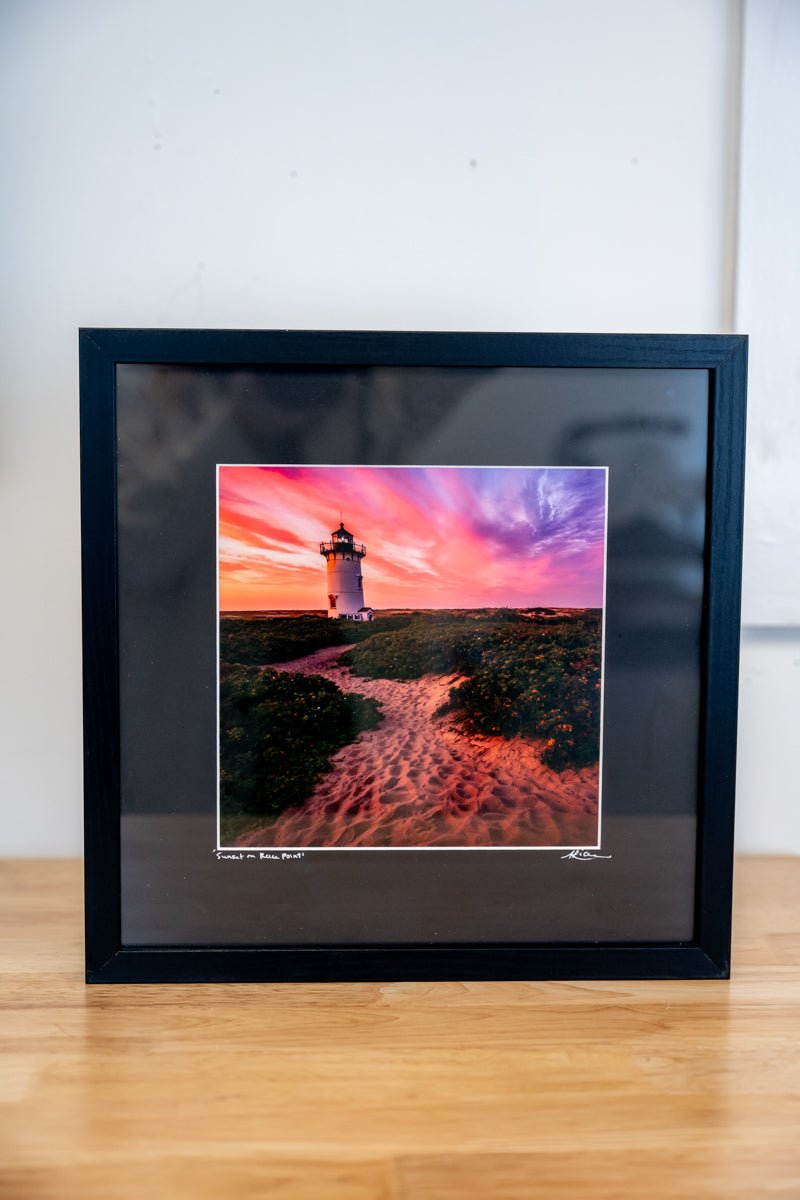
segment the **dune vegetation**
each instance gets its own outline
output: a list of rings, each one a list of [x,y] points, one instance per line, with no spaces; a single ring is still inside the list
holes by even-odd
[[[250,665],[264,665],[276,662],[283,662],[306,655],[327,646],[353,644],[364,640],[379,632],[397,630],[410,622],[411,615],[379,616],[369,622],[340,621],[312,615],[272,618],[257,614],[242,614],[235,616],[227,616],[220,619],[220,662]]]
[[[385,615],[363,624],[310,616],[271,618],[262,615],[225,617],[220,622],[220,788],[224,844],[230,844],[249,821],[273,818],[304,801],[330,769],[332,754],[382,722],[381,701],[358,694],[357,678],[408,681],[430,675],[455,677],[435,716],[450,716],[463,732],[504,739],[520,736],[538,743],[540,761],[555,772],[594,764],[599,757],[601,685],[601,610],[500,610]],[[355,691],[346,690],[320,675],[268,668],[270,663],[285,664],[331,646],[349,646],[339,658]]]
[[[220,796],[223,821],[247,815],[269,817],[305,800],[319,779],[329,770],[331,754],[356,738],[363,730],[375,728],[381,720],[378,702],[360,695],[342,692],[334,683],[319,676],[263,670],[256,667],[224,664],[221,669],[220,688]]]
[[[321,676],[276,672],[265,668],[271,663],[290,661],[329,646],[353,644],[381,630],[396,630],[409,622],[409,616],[389,616],[363,623],[335,621],[313,615],[270,619],[262,614],[241,614],[220,619],[220,798],[223,844],[231,844],[236,833],[248,823],[247,818],[272,816],[305,800],[321,777],[329,770],[332,754],[357,738],[363,730],[375,728],[381,720],[380,704],[357,693],[345,692]]]
[[[419,615],[404,628],[378,635],[346,652],[341,659],[356,676],[410,679],[429,673],[465,676],[450,692],[449,699],[439,713],[452,712],[467,729],[485,735],[516,736],[543,739],[542,762],[557,771],[597,761],[599,753],[601,681],[601,610],[534,610],[524,613],[502,610],[479,617],[454,614]]]

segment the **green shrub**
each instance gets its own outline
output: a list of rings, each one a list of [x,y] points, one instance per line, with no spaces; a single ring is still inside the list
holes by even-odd
[[[322,617],[307,616],[284,618],[258,617],[224,617],[220,619],[220,658],[222,662],[245,664],[254,666],[286,661],[311,653],[321,648],[343,643],[338,622]]]
[[[406,615],[380,617],[368,622],[358,622],[313,616],[277,618],[258,615],[220,618],[220,658],[221,662],[247,664],[255,666],[278,662],[286,662],[329,646],[351,644],[364,641],[380,631],[400,629],[412,619]]]
[[[415,614],[398,614],[390,616],[375,616],[372,621],[360,622],[342,620],[329,622],[339,626],[341,639],[344,644],[354,644],[363,642],[379,633],[395,631],[406,627],[414,618]]]
[[[445,709],[457,713],[467,728],[483,734],[508,736],[519,735],[545,739],[541,761],[556,771],[596,762],[599,752],[601,684],[600,669],[600,618],[590,613],[550,625],[509,629],[509,636],[487,649],[473,675],[451,690]]]
[[[220,788],[221,810],[226,817],[244,813],[271,817],[308,798],[318,780],[329,770],[331,754],[356,738],[362,730],[376,728],[382,718],[376,701],[357,694],[344,693],[332,682],[320,676],[278,672],[246,666],[222,664],[220,684]]]
[[[417,678],[427,673],[444,674],[467,674],[477,665],[494,627],[486,628],[491,623],[447,616],[442,619],[438,615],[417,617],[403,628],[388,633],[377,633],[363,644],[345,652],[340,661],[357,675],[374,678],[408,679]]]

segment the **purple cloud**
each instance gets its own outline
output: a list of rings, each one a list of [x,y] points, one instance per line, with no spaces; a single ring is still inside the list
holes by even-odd
[[[477,535],[518,557],[527,558],[543,552],[555,559],[562,559],[581,554],[603,543],[605,522],[605,471],[582,468],[570,469],[534,468],[525,473],[521,486],[516,478],[516,493],[504,496],[504,504],[496,506],[490,517],[483,513],[474,515],[470,523]]]

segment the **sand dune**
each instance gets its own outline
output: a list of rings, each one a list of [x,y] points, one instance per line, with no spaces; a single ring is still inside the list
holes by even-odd
[[[365,733],[333,756],[332,768],[304,804],[241,836],[236,843],[242,846],[279,846],[404,847],[579,846],[596,844],[598,808],[598,766],[556,774],[541,764],[537,744],[527,739],[472,736],[459,730],[451,718],[433,718],[457,678],[431,675],[408,681],[356,678],[337,661],[346,648],[329,647],[290,662],[272,665],[275,670],[323,675],[345,690],[373,697],[382,703],[384,719],[379,728]]]

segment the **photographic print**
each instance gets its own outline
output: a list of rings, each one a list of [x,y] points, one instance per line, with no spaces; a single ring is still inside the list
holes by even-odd
[[[599,842],[607,471],[604,467],[421,467],[219,465],[218,472],[219,731],[219,848],[421,849],[597,847]]]

